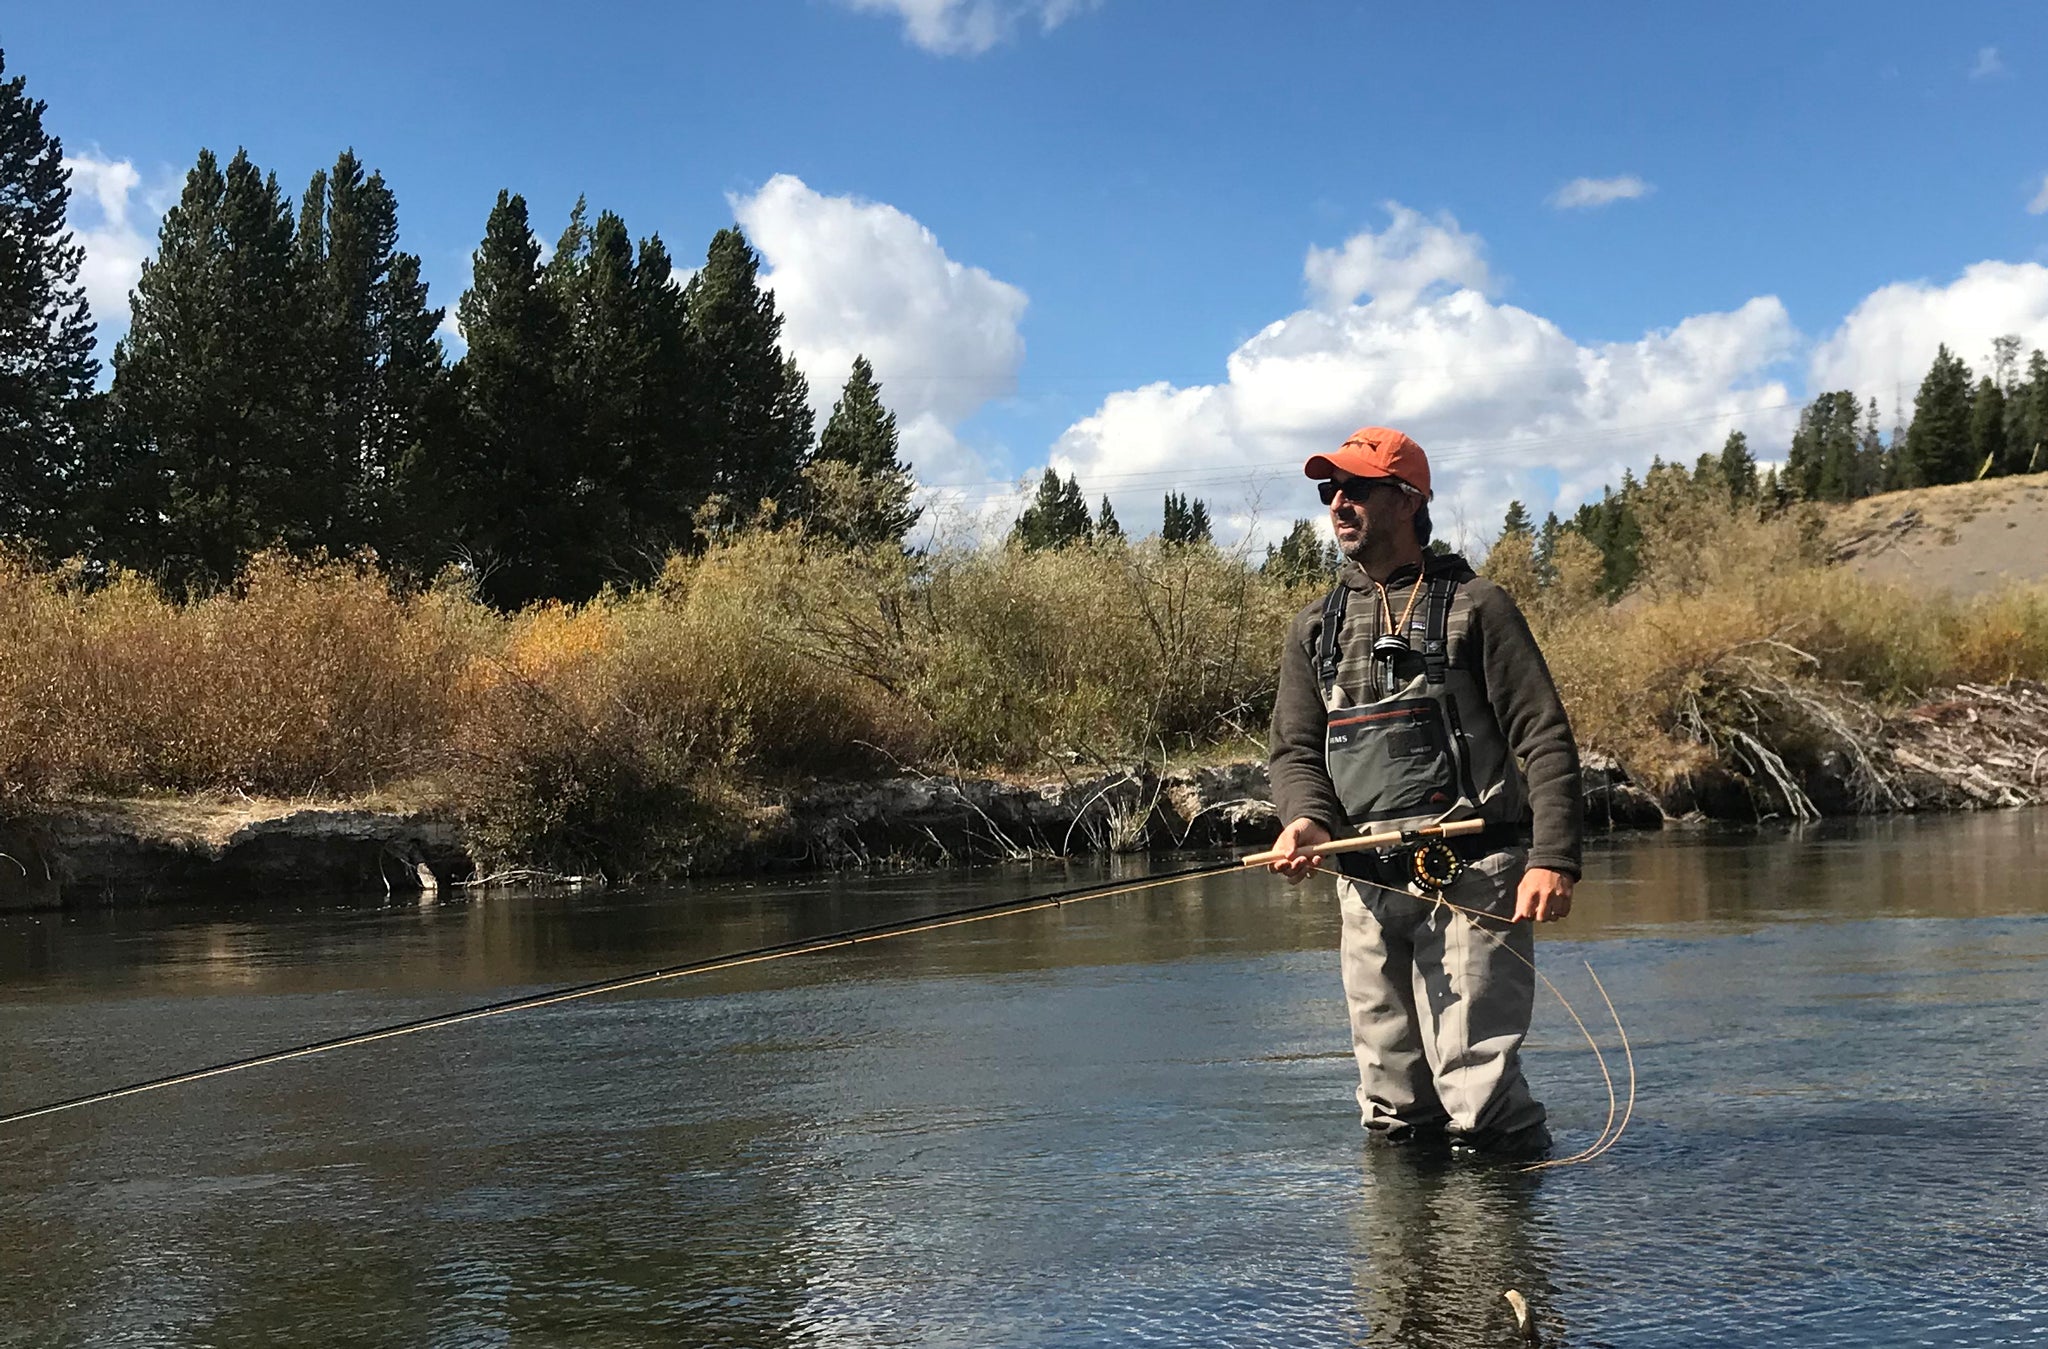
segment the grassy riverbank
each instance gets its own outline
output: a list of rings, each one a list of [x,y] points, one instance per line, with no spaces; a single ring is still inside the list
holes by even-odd
[[[678,872],[716,864],[746,810],[805,780],[919,771],[998,772],[1259,753],[1283,625],[1320,587],[1284,584],[1243,559],[1203,546],[1120,543],[1037,553],[958,551],[918,558],[826,548],[788,531],[742,535],[694,559],[674,559],[655,585],[572,608],[550,605],[502,616],[453,580],[419,595],[395,594],[374,566],[261,560],[234,590],[197,603],[171,603],[135,576],[102,585],[16,560],[0,566],[0,624],[0,809],[63,796],[216,793],[444,806],[460,815],[486,864],[528,860],[571,870]],[[1847,755],[1850,779],[1874,717],[1946,684],[2048,677],[2048,586],[2025,584],[1968,600],[1878,581],[1828,563],[1822,518],[1794,510],[1769,518],[1684,494],[1646,513],[1642,580],[1616,605],[1597,600],[1596,561],[1567,544],[1544,572],[1515,540],[1496,549],[1488,569],[1525,600],[1582,738],[1655,792],[1694,778],[1733,784],[1764,806],[1821,753]]]

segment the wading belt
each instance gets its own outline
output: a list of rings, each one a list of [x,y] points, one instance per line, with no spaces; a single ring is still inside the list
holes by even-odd
[[[1357,867],[1355,875],[1378,884],[1402,888],[1413,882],[1422,884],[1425,889],[1441,890],[1467,866],[1497,852],[1531,847],[1531,829],[1525,824],[1489,824],[1484,830],[1474,833],[1348,854],[1341,860],[1349,867]]]

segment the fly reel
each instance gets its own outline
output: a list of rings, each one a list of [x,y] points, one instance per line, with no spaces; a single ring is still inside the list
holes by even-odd
[[[1419,843],[1409,854],[1410,869],[1416,883],[1429,891],[1442,892],[1465,870],[1465,864],[1450,844],[1441,840]]]

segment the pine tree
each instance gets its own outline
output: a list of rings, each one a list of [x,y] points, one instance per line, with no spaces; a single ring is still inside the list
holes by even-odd
[[[2027,381],[2015,394],[2013,400],[2019,432],[2008,443],[2008,473],[2031,473],[2048,469],[2048,357],[2039,349],[2034,349],[2029,360]]]
[[[1161,540],[1168,544],[1183,544],[1206,543],[1211,542],[1211,528],[1209,516],[1205,503],[1178,493],[1167,493],[1165,499]]]
[[[810,406],[809,384],[792,354],[782,359],[780,388],[771,408],[771,424],[775,431],[779,458],[775,460],[775,482],[785,484],[800,482],[802,470],[814,453],[816,431],[814,414]]]
[[[1109,497],[1105,495],[1101,501],[1099,510],[1093,528],[1093,537],[1102,542],[1121,541],[1125,539],[1125,533],[1115,514]]]
[[[1759,492],[1759,499],[1766,514],[1773,514],[1783,510],[1791,503],[1792,495],[1781,480],[1777,469],[1773,467],[1767,471]]]
[[[822,433],[813,466],[840,465],[848,471],[848,486],[841,489],[842,506],[826,518],[815,521],[825,532],[850,545],[900,544],[923,512],[909,503],[915,485],[908,466],[900,461],[896,416],[883,405],[871,364],[862,356],[855,356],[850,375]]]
[[[1852,390],[1840,390],[1821,398],[1830,404],[1826,409],[1819,489],[1815,495],[1820,499],[1837,502],[1847,501],[1857,496],[1858,460],[1861,441],[1859,432],[1860,402]]]
[[[1970,405],[1969,436],[1973,464],[1970,477],[1977,478],[1994,475],[2003,470],[2006,456],[2006,398],[2003,389],[1988,376],[1979,381]]]
[[[1313,520],[1302,519],[1295,522],[1278,547],[1268,546],[1261,572],[1288,586],[1324,584],[1339,565],[1335,543],[1324,543]]]
[[[819,440],[817,458],[846,463],[868,475],[900,473],[904,470],[897,457],[898,438],[896,417],[880,400],[880,387],[865,356],[855,356],[848,379]]]
[[[1890,475],[1889,453],[1880,436],[1878,406],[1875,398],[1870,398],[1865,405],[1864,418],[1856,455],[1855,473],[1851,493],[1852,498],[1859,499],[1885,490],[1884,484]]]
[[[293,255],[305,327],[306,367],[313,377],[315,444],[310,448],[315,470],[302,485],[311,538],[339,553],[370,546],[388,554],[394,548],[392,484],[400,459],[423,439],[445,360],[436,332],[444,311],[428,308],[417,256],[399,252],[396,199],[379,173],[366,175],[351,150],[342,152],[332,170],[315,173],[301,202]]]
[[[1973,474],[1976,466],[1971,460],[1970,423],[1971,376],[1968,367],[1942,344],[1915,399],[1913,420],[1908,430],[1903,475],[1903,486],[1918,487],[1962,481]]]
[[[1851,498],[1857,472],[1859,402],[1852,390],[1823,392],[1804,409],[1790,447],[1782,481],[1801,496],[1811,500],[1845,501]]]
[[[1745,433],[1732,430],[1724,443],[1720,458],[1721,475],[1726,483],[1732,500],[1739,502],[1755,498],[1758,488],[1755,460],[1748,447]]]
[[[292,220],[276,184],[239,151],[223,172],[211,152],[202,151],[180,198],[163,221],[157,257],[146,264],[134,292],[131,327],[115,350],[112,401],[124,452],[143,461],[131,466],[149,494],[136,513],[152,522],[150,537],[127,542],[121,560],[158,571],[173,585],[202,588],[231,581],[254,551],[274,544],[302,550],[320,544],[304,512],[306,484],[320,477],[314,435],[311,374],[304,359],[303,314],[292,264]]]
[[[1556,549],[1563,527],[1555,511],[1548,512],[1543,525],[1537,536],[1533,554],[1533,560],[1539,583],[1546,588],[1554,582]]]
[[[670,387],[655,317],[663,312],[638,275],[641,266],[623,219],[608,211],[587,225],[585,204],[580,198],[551,258],[541,270],[541,283],[565,323],[553,363],[561,401],[562,439],[556,449],[566,490],[557,505],[558,570],[566,597],[583,599],[608,583],[642,582],[657,572],[669,550],[682,544],[689,528],[680,501],[655,509],[668,456],[664,439],[685,434],[679,391]],[[665,253],[646,261],[656,269],[665,265]],[[664,415],[673,399],[678,416]]]
[[[642,583],[657,573],[670,551],[692,544],[695,514],[710,490],[709,472],[696,446],[695,342],[669,255],[657,236],[633,244],[622,218],[604,211],[593,224],[580,200],[545,267],[523,198],[501,191],[473,264],[473,282],[458,306],[468,350],[450,376],[456,431],[408,457],[402,482],[418,566],[460,557],[476,570],[485,598],[506,607],[542,598],[586,600],[605,585]]]
[[[1089,513],[1075,478],[1071,474],[1063,483],[1054,469],[1049,467],[1041,480],[1035,498],[1015,522],[1008,542],[1029,551],[1060,548],[1087,540],[1090,526]]]
[[[1822,466],[1824,419],[1817,416],[1819,405],[1818,400],[1803,408],[1788,451],[1781,480],[1785,488],[1809,499],[1818,497]],[[1823,396],[1832,400],[1832,394]]]
[[[1993,339],[1990,366],[1990,377],[2002,394],[2011,395],[2018,386],[2019,354],[2023,346],[2023,338],[2018,334],[2006,334]]]
[[[1908,442],[1909,428],[1902,400],[1895,397],[1893,428],[1884,461],[1884,476],[1879,490],[1888,492],[1898,490],[1908,485],[1909,462],[1908,457]]]
[[[425,562],[460,557],[474,570],[482,596],[505,608],[567,593],[567,577],[559,550],[561,510],[571,496],[576,478],[558,451],[571,432],[557,363],[569,326],[556,292],[542,285],[539,248],[523,197],[500,191],[472,264],[472,282],[459,301],[458,312],[467,350],[450,375],[455,418],[451,431],[408,459],[403,476],[416,538],[411,554]]]
[[[84,465],[82,416],[99,371],[92,351],[93,321],[78,276],[85,252],[65,227],[70,185],[60,141],[43,129],[44,101],[28,98],[24,76],[0,82],[0,538],[38,542],[61,552],[84,542],[69,525],[74,521],[69,506]],[[5,74],[4,52],[0,52],[0,76]]]
[[[695,353],[697,441],[709,458],[711,490],[722,498],[721,518],[727,525],[750,520],[763,500],[791,501],[811,449],[812,426],[804,380],[778,346],[783,321],[770,294],[758,285],[759,259],[737,228],[726,228],[713,237],[705,266],[693,276],[684,293]]]
[[[1598,502],[1582,502],[1566,528],[1579,536],[1601,553],[1604,562],[1610,529],[1612,489],[1603,486],[1602,500]]]
[[[1600,550],[1603,560],[1603,589],[1608,598],[1618,598],[1633,582],[1640,569],[1641,528],[1635,512],[1633,500],[1639,489],[1632,471],[1625,471],[1620,492],[1604,488],[1601,503],[1582,505],[1574,522],[1578,532]]]
[[[642,411],[649,460],[638,466],[637,532],[643,548],[658,554],[693,545],[694,515],[710,491],[711,466],[696,433],[694,392],[697,383],[696,354],[683,287],[676,282],[672,259],[658,234],[641,240],[633,276],[647,355],[647,402]]]
[[[1532,530],[1524,528],[1503,532],[1486,555],[1478,571],[1524,605],[1533,603],[1541,593],[1542,584],[1535,556],[1535,538]]]
[[[1533,532],[1532,523],[1525,507],[1518,498],[1510,502],[1506,512],[1501,533],[1502,538],[1514,536],[1530,536]]]

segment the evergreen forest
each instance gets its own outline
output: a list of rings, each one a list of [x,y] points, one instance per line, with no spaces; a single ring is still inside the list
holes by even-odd
[[[782,320],[758,276],[761,261],[738,229],[720,230],[686,282],[658,234],[635,239],[619,215],[577,205],[547,252],[520,194],[501,191],[483,221],[470,284],[454,308],[466,350],[452,361],[439,336],[447,311],[430,303],[418,257],[401,249],[397,198],[380,173],[345,150],[294,199],[246,153],[200,152],[132,293],[129,325],[104,372],[94,354],[94,321],[79,279],[84,252],[65,225],[71,194],[60,142],[43,127],[44,108],[18,74],[0,85],[0,539],[52,559],[76,558],[153,577],[173,594],[203,595],[235,580],[258,553],[374,557],[395,579],[423,582],[450,565],[463,566],[489,601],[507,609],[540,599],[575,601],[654,578],[668,556],[761,520],[801,518],[850,545],[902,539],[917,519],[910,474],[870,364],[857,358],[823,433],[814,427],[806,382],[780,344]]]

